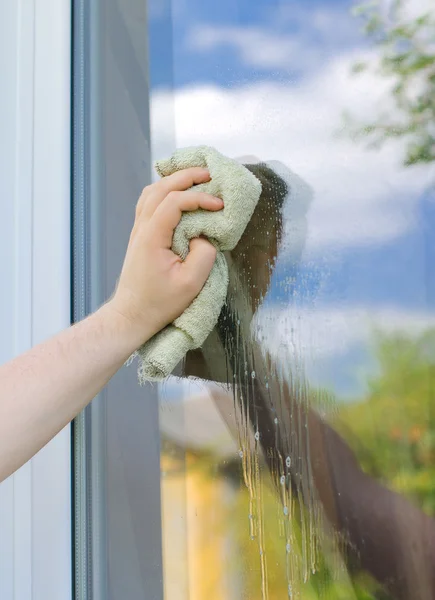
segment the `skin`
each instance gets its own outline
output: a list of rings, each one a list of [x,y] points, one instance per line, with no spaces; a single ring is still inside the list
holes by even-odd
[[[171,251],[172,234],[184,211],[192,211],[200,208],[216,212],[224,207],[222,200],[206,194],[189,190],[193,185],[210,181],[209,171],[199,168],[193,168],[175,173],[144,189],[138,202],[135,220],[118,285],[111,299],[89,317],[0,367],[0,481],[5,479],[25,463],[74,418],[101,390],[135,350],[183,312],[202,289],[216,258],[216,249],[205,239],[192,239],[189,254],[184,262]]]

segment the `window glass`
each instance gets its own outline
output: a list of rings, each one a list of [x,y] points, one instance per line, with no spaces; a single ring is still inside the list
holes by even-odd
[[[164,588],[167,600],[314,598],[398,598],[427,599],[435,597],[435,246],[434,166],[435,162],[435,10],[431,0],[356,3],[349,0],[151,0],[148,9],[151,91],[151,142],[153,159],[169,156],[175,148],[203,143],[245,163],[263,179],[263,192],[257,210],[238,247],[228,255],[230,278],[228,301],[217,326],[201,351],[190,353],[177,374],[158,387],[161,437],[161,492]],[[270,185],[270,170],[278,176]]]

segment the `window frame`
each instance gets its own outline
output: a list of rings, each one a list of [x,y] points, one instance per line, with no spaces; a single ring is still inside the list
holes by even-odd
[[[133,221],[136,202],[143,187],[151,181],[147,28],[146,1],[138,0],[122,3],[117,0],[73,0],[72,57],[73,72],[72,167],[72,281],[73,321],[79,320],[100,306],[112,293],[120,271]],[[163,598],[162,550],[160,484],[160,437],[156,388],[139,388],[135,367],[122,369],[83,413],[77,417],[73,424],[74,598],[78,600]]]
[[[2,205],[1,238],[2,294],[0,323],[2,361],[10,359],[68,326],[70,322],[70,118],[71,0],[17,0],[2,6],[0,23],[5,59],[0,68],[7,92],[0,97],[0,116],[4,119],[0,144],[2,172],[0,183],[1,196],[6,200]],[[0,486],[0,597],[5,600],[36,599],[71,600],[71,444],[70,425],[31,460]]]

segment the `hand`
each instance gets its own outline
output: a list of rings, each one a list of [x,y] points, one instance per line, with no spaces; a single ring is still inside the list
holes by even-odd
[[[201,192],[190,190],[191,186],[209,181],[211,176],[207,170],[200,168],[190,168],[173,174],[144,189],[137,205],[136,216],[119,282],[113,298],[107,304],[128,323],[130,332],[135,336],[136,348],[177,317],[186,309],[201,290],[213,266],[216,256],[216,248],[204,238],[193,239],[190,244],[190,251],[185,261],[171,251],[173,232],[179,222],[184,211],[193,211],[200,208],[215,211],[223,208],[222,200]]]

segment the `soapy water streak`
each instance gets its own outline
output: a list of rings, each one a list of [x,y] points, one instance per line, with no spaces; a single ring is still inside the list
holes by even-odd
[[[226,348],[232,358],[232,383],[234,410],[237,422],[238,443],[244,482],[249,494],[249,505],[248,524],[250,538],[256,541],[260,559],[262,600],[269,599],[267,567],[267,555],[265,545],[265,517],[263,499],[263,481],[262,464],[267,463],[271,477],[276,486],[280,502],[278,518],[279,529],[284,539],[283,550],[285,557],[288,598],[300,597],[300,582],[307,582],[310,574],[315,572],[319,528],[321,513],[314,497],[309,456],[309,433],[304,410],[299,410],[299,404],[307,403],[308,391],[302,387],[298,388],[296,401],[290,407],[284,391],[288,383],[281,367],[268,364],[267,371],[259,365],[255,366],[256,358],[240,332],[240,321],[236,320],[235,335],[226,340]],[[259,390],[266,396],[268,411],[275,416],[271,420],[274,430],[272,439],[263,439],[263,432],[267,430],[264,411],[258,410]],[[294,518],[298,517],[300,532],[299,539],[293,526]],[[300,411],[295,420],[293,411]]]

